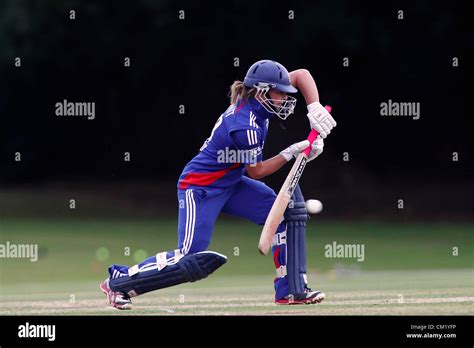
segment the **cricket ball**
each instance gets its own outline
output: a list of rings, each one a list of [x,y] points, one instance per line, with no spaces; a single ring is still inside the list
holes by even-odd
[[[309,214],[317,214],[321,212],[323,208],[321,201],[314,199],[310,199],[305,202],[306,208]]]

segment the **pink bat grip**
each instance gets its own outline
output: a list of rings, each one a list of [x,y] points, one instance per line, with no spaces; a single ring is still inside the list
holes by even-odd
[[[318,133],[318,132],[313,129],[312,129],[307,139],[310,143],[310,145],[302,152],[308,156],[311,150],[312,145],[313,143],[316,139],[319,134]],[[328,112],[331,112],[331,106],[327,105],[325,107]]]
[[[312,129],[307,139],[310,143],[310,145],[302,152],[308,156],[311,150],[312,146],[311,146],[317,137],[318,136],[318,132],[313,129]]]

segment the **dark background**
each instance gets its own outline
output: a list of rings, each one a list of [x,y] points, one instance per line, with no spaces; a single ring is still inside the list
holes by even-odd
[[[228,106],[227,89],[236,78],[242,80],[250,64],[261,59],[275,59],[291,70],[304,67],[312,73],[318,86],[322,103],[331,105],[338,125],[326,141],[323,155],[308,166],[301,182],[306,198],[319,198],[325,205],[324,217],[472,220],[473,162],[472,112],[469,106],[472,90],[473,35],[471,13],[461,2],[411,2],[295,1],[291,2],[257,1],[194,2],[190,1],[7,1],[0,1],[0,196],[4,215],[23,214],[25,203],[9,204],[7,197],[18,196],[89,193],[100,199],[106,197],[130,202],[130,214],[176,210],[175,197],[176,180],[185,164],[195,155],[212,128],[216,119]],[[305,136],[309,129],[303,97],[299,93],[296,113],[285,123],[286,131],[273,122],[265,149],[267,159]],[[96,120],[88,120],[84,117],[56,117],[54,105],[64,99],[74,102],[96,102]],[[399,102],[421,102],[421,118],[380,116],[380,103],[389,99]],[[289,167],[264,180],[277,191],[289,169]],[[404,212],[396,208],[398,199],[404,199]],[[21,57],[21,68],[14,67],[14,57]],[[131,152],[131,162],[123,161],[124,152]],[[69,20],[69,10],[76,10],[76,20]],[[185,10],[185,20],[178,20],[178,10]],[[124,57],[131,57],[131,67],[124,67]],[[14,162],[15,151],[21,153],[22,162]],[[459,58],[459,67],[452,67],[453,56]],[[288,10],[294,10],[295,20],[288,20]],[[398,10],[404,10],[404,20],[398,20]],[[343,57],[349,57],[349,67],[343,67]],[[180,104],[185,105],[185,115],[178,113]],[[459,161],[452,162],[453,152],[459,153]],[[239,57],[240,67],[234,67],[234,57]],[[343,152],[348,152],[350,161],[343,161]]]

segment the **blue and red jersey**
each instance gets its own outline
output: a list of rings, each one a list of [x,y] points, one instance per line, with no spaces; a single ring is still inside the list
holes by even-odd
[[[263,160],[263,150],[268,131],[269,119],[273,115],[265,110],[257,100],[250,98],[228,108],[217,120],[211,133],[202,146],[199,152],[185,167],[178,181],[178,189],[184,189],[200,187],[223,188],[228,188],[238,183],[245,171],[245,165],[258,163]]]

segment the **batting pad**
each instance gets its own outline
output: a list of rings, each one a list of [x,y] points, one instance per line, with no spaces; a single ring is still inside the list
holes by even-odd
[[[286,209],[285,216],[285,220],[287,224],[287,277],[289,290],[290,294],[298,294],[303,293],[306,285],[306,223],[308,218],[304,198],[299,185],[298,185],[293,195],[293,206]]]
[[[159,270],[157,268],[125,276],[110,280],[109,286],[114,291],[124,293],[131,297],[143,294],[151,291],[169,287],[183,283],[196,281],[205,278],[227,262],[227,257],[221,254],[210,251],[204,251],[198,253],[187,255],[183,257],[176,263],[165,267]]]

